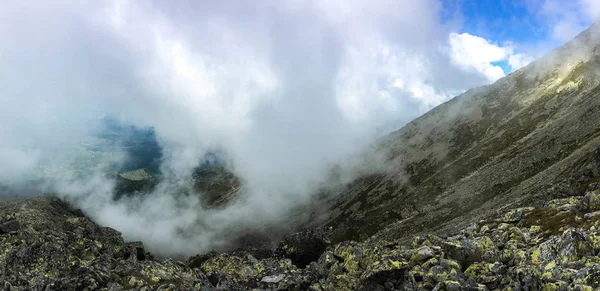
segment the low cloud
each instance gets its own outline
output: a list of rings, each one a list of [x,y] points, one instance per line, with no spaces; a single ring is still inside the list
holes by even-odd
[[[0,183],[8,185],[25,181],[38,171],[42,162],[59,166],[70,160],[93,130],[89,122],[104,114],[140,128],[153,128],[163,152],[161,170],[168,179],[148,196],[112,201],[112,181],[105,179],[101,170],[85,179],[74,176],[52,185],[52,189],[74,200],[99,223],[121,230],[127,238],[143,240],[154,252],[167,255],[190,254],[228,245],[229,233],[248,227],[271,223],[283,223],[294,206],[308,203],[330,173],[332,165],[341,165],[349,178],[363,161],[354,160],[375,138],[399,127],[430,109],[469,88],[489,83],[506,73],[491,63],[507,59],[513,68],[526,64],[530,58],[476,36],[455,33],[460,28],[441,22],[442,1],[322,1],[302,0],[297,1],[180,1],[176,3],[108,1],[88,2],[57,1],[51,5],[32,1],[6,2],[0,12],[0,97],[4,103],[0,111]],[[226,152],[231,170],[242,179],[245,198],[226,209],[204,210],[197,196],[186,194],[191,172],[208,152],[216,147]]]
[[[481,37],[471,35],[467,33],[457,34],[459,33],[451,33],[449,38],[450,46],[450,55],[454,63],[466,70],[473,70],[485,76],[489,82],[493,82],[505,76],[507,72],[500,66],[495,64],[499,62],[507,62],[511,71],[517,70],[531,62],[534,59],[522,53],[516,53],[514,48],[510,44],[502,45],[495,44]]]
[[[593,0],[579,0],[569,1],[547,0],[529,0],[529,6],[532,14],[540,18],[542,24],[547,26],[549,39],[547,41],[556,46],[570,40],[600,18],[600,2]]]

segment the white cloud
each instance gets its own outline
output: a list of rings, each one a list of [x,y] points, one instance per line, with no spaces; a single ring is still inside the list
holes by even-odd
[[[499,66],[493,63],[504,61],[508,63],[513,71],[518,69],[530,63],[533,59],[522,53],[515,53],[514,48],[510,45],[503,46],[492,43],[484,38],[465,33],[460,34],[456,33],[451,33],[449,37],[450,49],[450,53],[452,60],[462,68],[466,70],[474,70],[484,75],[491,82],[505,76],[504,70]]]
[[[565,18],[558,21],[554,26],[552,30],[552,37],[557,40],[561,42],[566,42],[570,40],[574,37],[586,27],[577,21],[575,21],[572,19]]]
[[[533,58],[522,53],[516,53],[518,54],[513,54],[508,57],[508,62],[511,67],[512,71],[517,70],[528,65],[530,63],[534,61],[534,59]]]
[[[588,16],[591,21],[598,21],[600,17],[600,1],[596,0],[579,0],[582,2],[583,10],[586,11],[586,12]]]
[[[207,151],[216,146],[224,149],[233,161],[235,172],[245,181],[249,194],[246,201],[234,208],[217,211],[198,210],[193,198],[180,210],[171,190],[179,185],[161,185],[160,191],[138,203],[148,209],[113,204],[107,199],[109,187],[102,186],[103,180],[83,181],[60,188],[75,195],[92,192],[103,198],[83,205],[101,222],[122,229],[129,238],[149,241],[151,247],[165,253],[202,251],[223,243],[220,238],[250,221],[259,224],[268,221],[279,221],[297,201],[307,201],[332,163],[342,162],[377,136],[379,128],[395,129],[456,94],[470,88],[489,83],[505,73],[492,62],[508,60],[514,66],[526,63],[527,58],[514,53],[508,46],[499,46],[472,35],[452,33],[452,28],[441,24],[439,0],[316,1],[236,1],[236,6],[210,1],[146,2],[113,2],[78,3],[58,2],[42,9],[35,0],[6,3],[0,11],[0,60],[0,96],[3,106],[0,110],[0,147],[13,154],[0,156],[0,181],[17,178],[15,168],[24,177],[38,156],[53,157],[49,149],[72,146],[86,131],[85,120],[103,114],[115,116],[134,125],[154,127],[165,152],[164,168],[179,178],[185,178]],[[195,221],[207,222],[189,237],[178,237],[176,229],[189,226]],[[27,144],[42,141],[36,152],[28,150]],[[172,205],[171,209],[162,209],[161,205]],[[154,224],[160,229],[146,230]]]
[[[551,0],[535,0],[531,2],[532,12],[536,15],[548,26],[549,32],[549,36],[556,46],[570,40],[583,30],[590,26],[595,21],[600,17],[600,1],[594,0],[575,0],[571,1]]]

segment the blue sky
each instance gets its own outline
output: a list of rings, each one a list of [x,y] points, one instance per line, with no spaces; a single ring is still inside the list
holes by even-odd
[[[530,7],[522,1],[490,1],[464,0],[461,6],[461,10],[464,16],[464,31],[481,36],[485,38],[522,43],[530,42],[534,39],[543,38],[546,33],[541,25],[539,18],[530,11]]]
[[[522,1],[508,1],[464,0],[460,8],[463,15],[463,31],[471,34],[480,36],[493,42],[497,42],[502,43],[509,42],[525,46],[535,44],[539,41],[545,39],[547,34],[543,25],[540,25],[540,19],[530,11],[530,7]],[[493,62],[506,72],[510,72],[510,67],[507,61]]]
[[[500,46],[510,44],[516,51],[535,58],[540,56],[552,49],[563,44],[592,23],[600,7],[599,0],[568,0],[564,1],[552,0],[453,0],[444,3],[446,15],[457,17],[461,25],[460,32],[480,37]],[[492,63],[501,67],[508,74],[511,70],[508,61],[504,60]]]

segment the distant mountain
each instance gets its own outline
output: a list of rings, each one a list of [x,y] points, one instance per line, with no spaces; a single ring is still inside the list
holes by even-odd
[[[139,128],[131,125],[127,125],[109,117],[102,118],[95,137],[102,139],[105,143],[100,143],[88,145],[87,149],[94,152],[119,151],[124,151],[126,158],[118,167],[117,171],[129,171],[142,168],[148,169],[152,172],[157,173],[160,171],[160,166],[162,155],[162,148],[158,143],[154,128]]]

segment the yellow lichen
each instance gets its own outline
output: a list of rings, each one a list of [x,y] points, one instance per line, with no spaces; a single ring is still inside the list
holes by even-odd
[[[532,253],[531,257],[532,259],[532,263],[536,264],[540,264],[541,262],[540,255],[540,251],[537,249],[535,249]]]
[[[405,264],[407,263],[398,261],[390,260],[390,263],[396,268],[400,268],[402,266],[407,265]]]
[[[73,218],[69,218],[66,220],[67,222],[75,224],[80,222],[79,218],[77,217]]]

